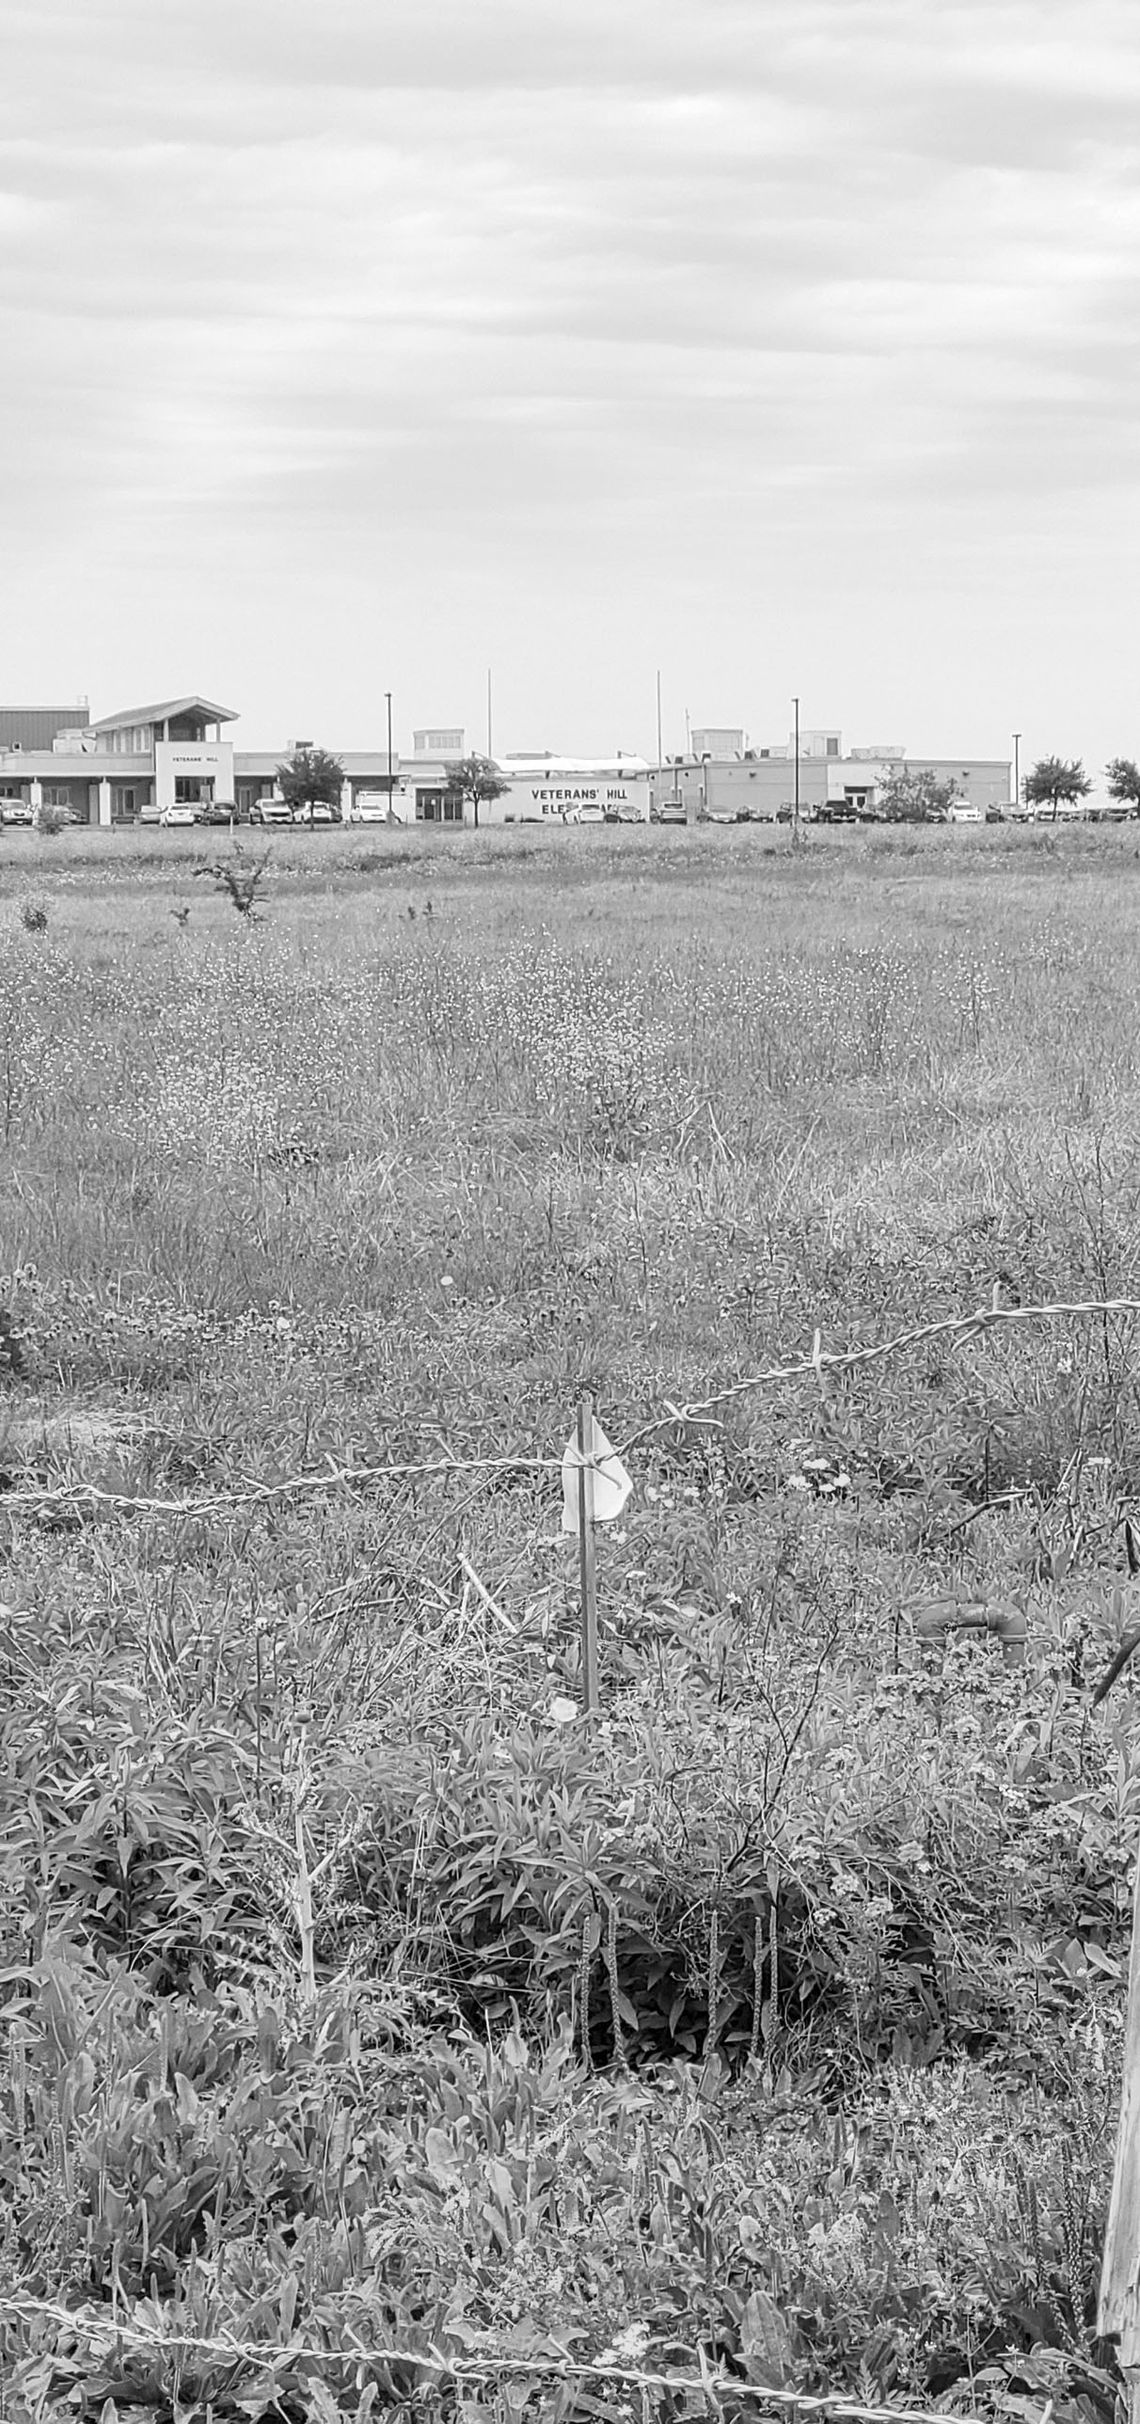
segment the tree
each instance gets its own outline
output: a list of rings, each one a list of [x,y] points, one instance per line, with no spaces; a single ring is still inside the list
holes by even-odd
[[[472,803],[474,824],[478,828],[480,804],[492,802],[506,793],[510,786],[501,779],[494,761],[476,754],[458,761],[448,769],[446,786],[448,797]]]
[[[1134,761],[1119,757],[1111,760],[1106,768],[1107,787],[1110,797],[1119,802],[1127,804],[1133,814],[1140,814],[1140,769]]]
[[[246,860],[240,843],[234,842],[234,862],[199,866],[194,871],[196,876],[205,875],[213,879],[218,890],[228,896],[235,911],[251,923],[263,922],[254,904],[257,888],[264,876],[269,862],[269,852],[251,864]],[[174,913],[184,923],[189,914],[188,907]]]
[[[339,813],[344,773],[342,761],[323,749],[305,745],[295,751],[290,761],[276,767],[276,780],[282,797],[293,811],[323,802]]]
[[[1025,779],[1024,794],[1026,806],[1050,807],[1055,819],[1061,802],[1071,802],[1088,794],[1093,788],[1080,760],[1064,761],[1056,757],[1039,760]]]
[[[945,819],[951,804],[958,795],[952,782],[939,780],[931,769],[896,767],[877,788],[877,811],[886,822],[921,822]]]

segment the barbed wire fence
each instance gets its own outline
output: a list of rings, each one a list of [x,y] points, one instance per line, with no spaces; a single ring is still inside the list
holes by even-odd
[[[358,1465],[329,1458],[321,1467],[265,1482],[249,1477],[207,1492],[168,1497],[132,1494],[77,1480],[9,1488],[0,1493],[0,1513],[84,1506],[127,1515],[192,1519],[349,1488],[362,1489],[388,1482],[427,1480],[446,1476],[559,1475],[563,1456],[444,1456]],[[684,1403],[664,1398],[662,1411],[637,1427],[613,1451],[621,1458],[678,1426],[720,1427],[722,1410],[754,1393],[871,1367],[911,1350],[940,1342],[964,1343],[988,1332],[1054,1321],[1140,1315],[1140,1298],[1124,1297],[1061,1300],[1017,1306],[994,1303],[969,1312],[916,1325],[870,1345],[826,1350],[817,1329],[809,1356],[768,1366]]]
[[[174,2376],[182,2374],[190,2358],[219,2366],[255,2368],[262,2378],[290,2366],[311,2366],[318,2380],[330,2372],[352,2371],[359,2391],[366,2373],[393,2367],[421,2378],[416,2389],[492,2385],[499,2382],[574,2385],[614,2385],[640,2399],[642,2416],[648,2416],[650,2392],[700,2400],[707,2415],[717,2417],[744,2402],[779,2415],[836,2417],[848,2424],[956,2424],[983,2424],[977,2408],[916,2406],[857,2401],[842,2393],[777,2387],[711,2366],[701,2350],[695,2370],[653,2370],[608,2350],[596,2359],[577,2358],[570,2352],[533,2356],[502,2349],[455,2357],[438,2349],[368,2344],[346,2326],[346,2343],[341,2349],[295,2340],[279,2343],[244,2341],[232,2335],[205,2336],[175,2329],[166,2332],[127,2321],[112,2310],[70,2309],[49,2300],[17,2295],[0,2299],[0,2319],[30,2324],[54,2322],[73,2334],[82,2330],[91,2336],[93,2353],[103,2362],[131,2348],[167,2356]],[[1051,2424],[1057,2398],[1043,2395],[1037,2424]]]

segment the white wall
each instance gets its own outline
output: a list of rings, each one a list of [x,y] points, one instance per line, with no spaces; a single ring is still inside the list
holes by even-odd
[[[178,742],[156,742],[154,751],[155,769],[155,803],[160,810],[175,804],[177,778],[188,778],[200,781],[213,780],[213,797],[231,802],[234,798],[234,749],[231,743],[198,744]]]
[[[648,818],[650,789],[648,771],[612,772],[533,770],[522,772],[505,765],[500,768],[500,779],[507,783],[507,791],[496,801],[480,805],[480,823],[520,822],[557,823],[573,820],[576,811],[600,808],[607,814]]]

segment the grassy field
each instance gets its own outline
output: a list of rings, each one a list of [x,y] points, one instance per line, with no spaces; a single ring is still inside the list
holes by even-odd
[[[1139,1323],[1130,1310],[950,1328],[866,1363],[825,1360],[977,1311],[1140,1296],[1140,856],[1129,829],[999,830],[825,835],[716,830],[275,836],[249,920],[201,863],[230,863],[229,840],[153,833],[0,839],[0,1176],[8,1316],[0,1343],[3,1730],[0,2351],[9,2416],[363,2418],[377,2404],[510,2418],[761,2413],[765,2387],[1104,2424],[1116,2389],[1092,2323],[1118,2088],[1137,1797],[1136,1704],[1128,1675],[1092,1715],[1092,1689],[1128,1618],[1122,1535],[1140,1458]],[[561,1535],[559,1461],[585,1386],[637,1484],[621,1524],[598,1537],[603,1713],[580,1720],[575,1547]],[[622,2365],[691,2385],[638,2390]]]

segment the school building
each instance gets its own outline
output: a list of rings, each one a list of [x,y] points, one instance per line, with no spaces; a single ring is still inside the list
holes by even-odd
[[[493,761],[504,790],[498,800],[480,804],[480,824],[634,821],[662,813],[692,821],[743,816],[775,821],[796,803],[807,817],[844,805],[873,811],[878,787],[897,767],[928,768],[968,803],[984,809],[1005,805],[1011,796],[1008,760],[927,757],[888,743],[845,749],[840,732],[813,728],[772,747],[749,747],[743,727],[696,727],[687,753],[657,766],[631,754],[589,758],[542,752],[503,755]],[[240,816],[257,816],[260,802],[275,795],[277,768],[304,742],[288,741],[278,751],[242,751],[231,739],[237,711],[191,694],[91,720],[86,699],[58,705],[0,707],[0,796],[67,810],[78,823],[107,827],[157,820],[168,807],[189,806],[201,814],[232,804]],[[403,758],[386,741],[366,749],[331,748],[344,770],[339,812],[345,820],[380,814],[402,823],[453,825],[473,822],[473,811],[450,790],[450,768],[467,753],[463,727],[427,725],[414,729],[412,754]]]

